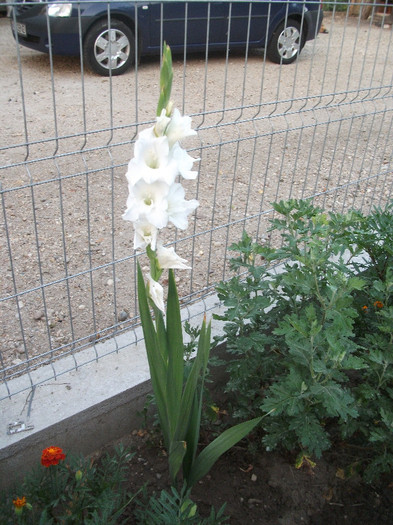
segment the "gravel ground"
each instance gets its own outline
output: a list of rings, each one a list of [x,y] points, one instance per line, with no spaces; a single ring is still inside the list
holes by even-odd
[[[2,365],[11,374],[26,369],[26,359],[32,365],[109,335],[120,321],[120,329],[129,326],[136,313],[132,231],[121,218],[126,198],[125,167],[132,155],[132,140],[139,124],[153,118],[157,99],[159,59],[143,59],[137,70],[111,80],[86,72],[82,79],[77,57],[54,57],[52,76],[48,56],[21,47],[18,54],[7,19],[0,19],[0,81],[1,127],[0,170],[2,185],[2,220],[0,260],[2,293],[0,334]],[[391,26],[379,27],[369,21],[326,15],[324,25],[329,32],[306,44],[298,63],[282,67],[263,61],[263,52],[252,52],[246,61],[243,53],[230,54],[227,63],[223,54],[212,54],[206,66],[203,55],[190,56],[185,67],[182,58],[175,57],[173,99],[181,110],[192,116],[199,135],[183,144],[200,160],[198,181],[187,181],[187,198],[199,198],[200,206],[186,233],[168,230],[166,240],[177,241],[177,252],[193,262],[193,272],[179,272],[177,277],[182,297],[194,296],[229,275],[226,262],[228,245],[239,239],[243,227],[260,239],[266,238],[266,223],[273,200],[320,194],[319,204],[340,211],[353,205],[365,209],[388,200],[392,189],[392,150],[391,146],[393,46]]]

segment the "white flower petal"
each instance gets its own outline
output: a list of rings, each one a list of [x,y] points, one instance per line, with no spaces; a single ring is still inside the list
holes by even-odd
[[[189,136],[196,135],[196,131],[191,128],[191,118],[188,116],[182,116],[178,109],[174,109],[173,114],[166,128],[165,134],[168,137],[169,145],[172,146],[178,141]]]
[[[154,127],[154,131],[157,136],[161,136],[165,135],[166,130],[171,120],[170,117],[166,117],[166,110],[165,107],[162,111],[160,116],[156,118],[156,123]]]
[[[186,201],[184,198],[185,192],[181,184],[177,183],[171,185],[168,196],[168,210],[169,221],[173,223],[177,228],[185,230],[188,226],[188,215],[194,211],[199,206],[199,202],[195,200]]]
[[[170,152],[171,158],[177,163],[178,171],[182,175],[184,179],[195,179],[197,176],[197,171],[192,171],[193,163],[200,159],[195,159],[188,154],[184,149],[183,150],[177,142],[173,147]]]
[[[134,148],[134,158],[129,162],[128,169],[126,176],[130,184],[134,186],[141,178],[147,183],[152,183],[158,181],[163,181],[169,184],[173,183],[179,171],[176,160],[171,157],[169,153],[169,144],[166,136],[157,137],[153,132],[153,127],[140,133]]]
[[[135,234],[134,235],[134,250],[144,249],[150,244],[152,250],[154,251],[156,248],[157,238],[158,232],[157,228],[149,223],[145,222],[135,222],[134,225]]]
[[[159,229],[165,227],[169,221],[168,210],[168,197],[171,186],[164,182],[158,181],[148,185],[144,180],[141,180],[134,185],[129,185],[129,195],[127,201],[127,209],[123,216],[124,220],[129,220],[133,222],[142,222],[149,223]]]
[[[135,145],[134,153],[135,159],[144,161],[151,169],[157,169],[162,163],[166,164],[169,151],[169,144],[166,137],[159,137],[148,135],[146,136],[140,135]]]
[[[150,298],[152,299],[154,303],[161,311],[165,313],[165,308],[163,296],[163,287],[156,281],[151,277],[150,272],[147,277],[148,277],[148,290]]]
[[[186,264],[187,262],[186,260],[177,255],[173,247],[168,248],[161,245],[163,244],[158,244],[156,252],[159,264],[162,269],[191,269],[191,267]]]

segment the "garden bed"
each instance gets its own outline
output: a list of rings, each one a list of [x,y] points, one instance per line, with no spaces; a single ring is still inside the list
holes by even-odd
[[[393,483],[385,477],[375,484],[366,484],[356,475],[345,478],[345,466],[351,461],[351,450],[343,446],[327,452],[314,468],[295,469],[295,458],[290,455],[285,456],[277,453],[258,453],[257,457],[249,453],[245,447],[239,445],[228,452],[219,460],[207,476],[193,488],[192,497],[202,516],[208,516],[212,505],[217,510],[226,502],[225,515],[230,516],[228,523],[232,525],[256,524],[263,525],[284,525],[307,524],[313,525],[370,524],[387,525],[392,523],[393,496]],[[167,459],[163,450],[148,432],[138,431],[122,440],[136,453],[131,461],[127,476],[127,488],[131,493],[136,492],[146,482],[149,493],[170,490]],[[129,523],[135,523],[131,506],[126,514]]]
[[[367,217],[354,210],[345,215],[327,215],[304,200],[274,203],[275,211],[285,217],[271,222],[285,241],[279,250],[257,244],[244,232],[241,242],[231,248],[241,255],[231,260],[233,269],[247,269],[246,279],[242,273],[217,287],[218,295],[228,309],[214,319],[224,321],[224,336],[214,339],[215,343],[226,341],[210,360],[211,382],[205,380],[205,367],[200,382],[201,364],[207,367],[211,338],[203,321],[201,330],[184,327],[191,340],[186,346],[179,337],[180,352],[174,352],[180,318],[174,307],[174,276],[170,273],[171,307],[167,309],[166,324],[156,321],[162,341],[172,344],[155,347],[154,326],[146,300],[143,278],[140,274],[143,318],[152,331],[144,331],[152,348],[169,354],[150,375],[156,379],[163,366],[173,366],[175,358],[179,361],[181,395],[175,401],[155,395],[156,406],[145,403],[139,425],[144,427],[121,439],[112,458],[104,453],[116,443],[103,446],[92,458],[76,458],[53,443],[43,451],[40,470],[5,499],[2,510],[5,524],[14,524],[12,510],[27,524],[44,523],[171,525],[217,525],[221,523],[275,525],[308,524],[313,525],[359,523],[390,525],[393,500],[392,397],[393,393],[392,344],[393,288],[392,257],[392,202],[384,210],[376,209]],[[169,435],[169,414],[176,416],[176,433]],[[286,258],[281,271],[271,272],[264,262],[276,266]],[[165,381],[165,393],[173,394],[177,383]],[[186,421],[196,422],[189,432],[184,431]],[[183,478],[191,492],[181,489]],[[190,359],[197,345],[196,359]],[[343,258],[347,250],[352,258]]]
[[[306,202],[274,203],[274,209],[284,217],[271,222],[285,241],[279,250],[261,246],[244,233],[241,242],[231,248],[241,255],[231,261],[233,269],[248,272],[218,287],[219,297],[228,308],[221,320],[226,321],[227,380],[224,388],[214,387],[229,395],[218,402],[218,435],[226,425],[229,413],[235,419],[251,420],[263,412],[265,416],[257,430],[252,430],[246,443],[241,441],[221,458],[207,476],[199,480],[191,492],[200,512],[227,504],[227,512],[233,524],[256,523],[267,525],[307,523],[316,525],[349,523],[390,524],[393,506],[391,385],[392,313],[391,231],[392,204],[384,211],[376,209],[367,218],[354,211],[345,216],[328,216]],[[167,471],[168,458],[154,440],[140,432],[134,438],[136,468],[132,469],[128,481],[132,493],[149,480],[150,491],[169,490]],[[288,259],[282,273],[270,274],[258,260],[276,263]],[[212,440],[216,424],[210,424],[208,432],[201,435],[200,445],[205,446]],[[344,260],[343,255],[346,249],[351,253],[351,261]],[[363,249],[369,258],[356,259]],[[288,450],[283,456],[276,451]],[[262,314],[269,307],[269,316]]]

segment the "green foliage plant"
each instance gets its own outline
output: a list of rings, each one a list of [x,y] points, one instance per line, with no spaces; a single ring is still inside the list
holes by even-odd
[[[342,12],[347,11],[348,8],[351,4],[351,2],[345,1],[336,1],[332,2],[327,2],[323,4],[323,10],[326,11],[335,13],[336,11],[338,12]]]
[[[0,501],[0,512],[2,525],[26,524],[37,525],[65,524],[104,525],[118,525],[126,508],[135,498],[137,494],[129,495],[125,488],[126,473],[133,455],[125,447],[120,446],[115,449],[113,454],[108,453],[98,461],[86,457],[67,454],[65,460],[58,464],[54,464],[47,468],[41,465],[30,472],[19,486],[2,495]],[[23,501],[23,507],[15,504]]]
[[[357,354],[365,363],[364,369],[354,377],[353,391],[358,407],[359,417],[343,428],[343,435],[350,438],[357,446],[365,448],[361,463],[365,463],[364,476],[370,482],[382,473],[391,472],[393,468],[393,202],[384,209],[377,208],[367,217],[358,212],[352,214],[351,227],[346,229],[347,244],[351,250],[354,245],[359,248],[368,256],[354,265],[365,282],[364,288],[354,295],[354,301],[358,314],[355,324],[355,338],[359,345]]]
[[[171,487],[170,492],[162,490],[158,497],[155,493],[149,497],[145,494],[139,501],[135,513],[137,525],[218,525],[226,522],[229,518],[224,516],[225,504],[216,512],[214,508],[212,508],[209,516],[205,518],[200,517],[197,506],[190,498],[186,484],[182,488],[179,492],[175,487]]]
[[[392,359],[392,314],[393,230],[392,203],[383,210],[376,208],[368,217],[354,210],[343,214],[328,214],[308,201],[290,201],[273,204],[276,215],[271,222],[271,229],[280,234],[282,244],[276,248],[256,243],[244,232],[241,241],[230,247],[239,254],[230,261],[236,274],[231,280],[218,286],[219,297],[227,308],[221,319],[226,321],[225,334],[229,356],[227,390],[232,396],[234,417],[245,418],[270,413],[270,417],[264,420],[263,444],[269,450],[280,445],[291,450],[300,450],[303,455],[318,457],[331,446],[331,440],[340,432],[342,437],[366,437],[368,444],[370,475],[384,465],[385,470],[391,467],[393,406]]]

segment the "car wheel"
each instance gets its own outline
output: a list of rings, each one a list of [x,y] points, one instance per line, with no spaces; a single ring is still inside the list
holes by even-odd
[[[134,35],[132,31],[127,25],[120,21],[112,19],[110,29],[106,21],[99,22],[92,27],[87,34],[84,43],[84,60],[93,71],[103,76],[116,75],[121,75],[133,65],[135,57]]]
[[[273,62],[278,63],[289,64],[295,61],[301,50],[304,46],[304,39],[301,33],[301,29],[300,25],[296,20],[288,19],[286,23],[282,22],[275,30],[269,43],[267,49],[267,57]]]

